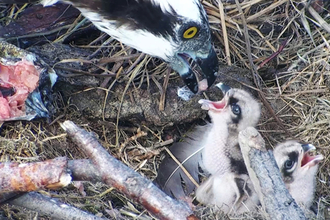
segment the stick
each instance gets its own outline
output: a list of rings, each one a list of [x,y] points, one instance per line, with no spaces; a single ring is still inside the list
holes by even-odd
[[[50,216],[53,219],[60,219],[73,220],[77,219],[92,220],[99,220],[104,219],[81,210],[69,205],[62,203],[57,200],[40,194],[35,192],[31,192],[23,195],[9,202],[9,204],[24,207],[42,214]]]
[[[263,207],[269,215],[270,219],[279,220],[293,220],[306,219],[306,218],[303,212],[289,193],[281,177],[281,175],[273,154],[271,151],[267,151],[265,147],[265,143],[261,136],[255,128],[249,127],[239,133],[239,142],[243,156],[249,175],[257,193],[258,193],[261,203]]]
[[[160,219],[197,219],[192,213],[192,212],[186,203],[180,202],[168,196],[154,185],[151,181],[145,178],[113,157],[103,148],[91,134],[80,128],[70,121],[65,121],[61,126],[68,134],[76,144],[84,150],[87,155],[100,172],[103,182],[114,187],[134,200],[144,206],[147,210]]]
[[[67,170],[67,157],[59,157],[54,159],[40,162],[30,163],[21,164],[13,162],[0,163],[0,192],[25,192],[48,188],[49,189],[58,189],[67,186],[71,181],[71,177]],[[1,194],[0,197],[1,200]]]

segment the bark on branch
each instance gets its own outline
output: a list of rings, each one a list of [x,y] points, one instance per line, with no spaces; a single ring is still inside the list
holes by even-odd
[[[63,157],[59,157],[54,159],[40,162],[22,164],[11,162],[4,163],[0,163],[0,192],[25,192],[32,191],[45,188],[52,189],[56,189],[61,188],[68,185],[71,181],[71,177],[67,170],[67,158]]]
[[[86,159],[70,160],[68,162],[66,157],[60,157],[49,160],[39,162],[24,164],[19,164],[15,162],[0,163],[0,205],[11,199],[12,201],[15,197],[19,197],[24,192],[34,191],[47,188],[52,189],[58,189],[66,186],[70,183],[71,179],[75,181],[82,181],[101,182],[102,180],[100,173],[90,160]],[[70,171],[71,177],[69,174]]]
[[[104,149],[92,135],[84,130],[78,127],[72,121],[66,121],[61,125],[63,128],[73,140],[88,156],[99,172],[103,182],[114,187],[142,205],[154,215],[160,219],[197,219],[192,213],[191,209],[183,202],[175,200],[168,196],[154,185],[151,181],[145,178],[113,157]]]
[[[71,170],[73,180],[101,181],[116,188],[145,207],[151,213],[160,219],[187,219],[192,220],[197,219],[192,213],[192,211],[186,203],[173,199],[160,190],[150,181],[126,166],[109,154],[98,142],[91,134],[78,127],[73,122],[67,121],[61,125],[77,145],[89,156],[90,160],[83,159],[81,160],[73,160],[68,162],[66,158],[57,158],[48,161],[33,163],[21,166],[15,163],[11,163],[1,164],[0,172],[3,172],[2,176],[6,176],[7,172],[15,172],[18,174],[10,175],[8,173],[8,178],[0,179],[3,183],[0,190],[0,201],[3,202],[7,199],[11,199],[8,203],[32,209],[48,215],[55,216],[61,213],[68,216],[61,219],[70,219],[73,213],[77,213],[80,215],[89,215],[89,219],[97,219],[96,217],[82,211],[76,211],[74,207],[69,207],[69,209],[62,205],[58,205],[52,208],[52,203],[48,203],[46,199],[37,194],[31,193],[17,196],[17,191],[30,191],[55,185],[42,182],[39,183],[40,179],[36,178],[35,182],[31,188],[30,178],[46,172],[47,176],[59,178],[62,176],[54,174],[52,169],[61,170],[60,174],[64,175],[63,171]],[[17,178],[20,178],[26,182],[26,186],[17,185]],[[12,177],[15,181],[14,188],[9,188]],[[38,171],[27,174],[26,170],[31,171]],[[23,168],[25,174],[20,176]],[[6,193],[9,191],[15,191],[12,193]],[[6,192],[3,190],[6,185]],[[46,200],[45,202],[39,202],[42,200]],[[68,173],[64,172],[66,177]]]
[[[74,220],[78,219],[95,220],[99,220],[104,219],[94,215],[81,210],[69,205],[62,203],[57,200],[40,194],[35,192],[31,192],[23,195],[9,202],[9,204],[24,207],[29,209],[49,216],[53,219],[59,219]]]
[[[281,175],[272,152],[266,150],[264,141],[261,136],[255,128],[250,127],[240,132],[239,137],[239,142],[243,156],[248,172],[256,191],[257,192],[263,207],[271,219],[277,220],[291,220],[306,219],[306,218],[303,212],[289,193],[281,177]]]

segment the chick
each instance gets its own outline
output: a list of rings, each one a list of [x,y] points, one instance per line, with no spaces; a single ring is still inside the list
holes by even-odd
[[[252,192],[250,184],[246,184],[247,171],[241,154],[237,139],[239,131],[249,126],[255,126],[260,115],[260,107],[257,101],[255,101],[249,93],[239,89],[234,89],[221,83],[216,86],[222,90],[224,97],[220,102],[213,102],[206,100],[199,100],[203,108],[209,111],[212,121],[212,123],[196,128],[187,134],[183,140],[172,145],[169,149],[171,152],[192,177],[193,181],[186,174],[170,156],[166,156],[159,167],[158,175],[154,182],[169,195],[180,199],[184,198],[195,190],[195,186],[199,183],[199,168],[211,174],[215,174],[211,179],[200,186],[198,198],[202,203],[209,204],[210,202],[209,198],[213,197],[214,191],[206,188],[213,186],[213,180],[221,185],[224,181],[218,176],[225,173],[229,174],[225,178],[227,182],[232,181],[230,188],[232,192],[239,193],[242,191]],[[245,200],[235,194],[232,200]],[[223,188],[215,191],[220,193]],[[218,204],[218,202],[212,202],[212,204]],[[205,190],[201,190],[204,186]]]
[[[303,206],[306,208],[310,208],[312,204],[314,196],[316,183],[316,176],[318,165],[323,159],[322,155],[311,156],[309,153],[315,149],[314,145],[308,144],[302,144],[297,141],[291,140],[280,144],[275,147],[274,152],[274,156],[283,178],[283,180],[288,190],[292,196],[298,204],[298,205]]]
[[[203,160],[204,168],[211,174],[217,174],[219,175],[229,171],[241,174],[242,173],[246,174],[247,173],[238,143],[238,133],[248,127],[257,125],[260,115],[260,105],[251,95],[243,90],[232,88],[221,83],[217,85],[224,93],[224,97],[221,101],[215,102],[203,99],[199,101],[203,109],[207,110],[212,122],[209,126],[207,134],[200,144],[204,147],[203,154]]]
[[[213,102],[206,100],[201,100],[202,108],[208,110],[213,123],[197,128],[187,136],[184,140],[173,145],[170,150],[187,170],[192,176],[195,181],[198,182],[199,165],[211,175],[197,190],[196,195],[198,201],[205,204],[212,204],[217,206],[226,213],[231,214],[239,214],[248,211],[255,210],[260,203],[258,196],[248,175],[240,150],[238,143],[238,132],[249,126],[255,126],[260,115],[260,107],[250,94],[238,89],[233,89],[220,83],[218,86],[224,93],[224,99],[218,102]],[[295,141],[288,141],[277,146],[274,151],[274,155],[283,177],[283,179],[290,193],[298,204],[310,209],[315,189],[315,177],[318,163],[324,158],[320,155],[315,156],[311,156],[307,153],[315,148],[311,145],[303,145]],[[156,180],[157,184],[170,195],[182,199],[185,195],[189,195],[194,189],[194,184],[191,183],[186,175],[170,157],[166,157],[161,165]]]
[[[314,196],[316,185],[316,176],[318,165],[323,159],[323,155],[312,156],[308,153],[316,148],[310,144],[302,144],[297,141],[290,140],[280,144],[274,149],[274,156],[281,173],[284,182],[290,194],[295,200],[305,211],[311,208]],[[227,172],[220,175],[211,175],[209,179],[198,188],[196,194],[199,201],[205,204],[213,204],[219,207],[224,212],[228,214],[240,214],[247,211],[251,211],[255,209],[259,203],[259,199],[250,179],[247,174],[239,174],[232,172]]]
[[[234,210],[237,214],[254,208],[259,202],[258,197],[247,174],[247,172],[241,152],[238,143],[238,133],[246,128],[250,126],[256,126],[260,116],[260,104],[248,93],[239,89],[233,89],[223,84],[217,84],[224,94],[224,98],[220,101],[214,102],[207,100],[200,100],[199,103],[202,104],[202,108],[209,111],[212,122],[207,130],[207,134],[200,144],[204,148],[202,153],[203,157],[203,169],[210,173],[211,177],[207,180],[197,189],[196,194],[197,200],[205,204],[213,204],[218,206],[227,213]]]

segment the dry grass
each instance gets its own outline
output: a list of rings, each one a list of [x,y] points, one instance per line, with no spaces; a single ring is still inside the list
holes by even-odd
[[[237,5],[234,1],[229,3],[219,3],[215,0],[204,0],[203,3],[209,15],[209,19],[213,32],[215,47],[219,57],[225,63],[251,69],[256,75],[257,89],[263,93],[265,98],[264,103],[268,102],[287,131],[286,133],[265,107],[263,111],[263,116],[258,128],[270,146],[289,138],[298,139],[314,144],[325,157],[318,174],[316,198],[322,211],[327,213],[330,206],[329,172],[330,168],[329,158],[330,124],[330,52],[329,11],[316,11],[305,9],[305,2],[284,0],[269,1],[263,0],[247,0]],[[124,163],[146,176],[152,179],[156,176],[160,149],[154,147],[163,141],[171,138],[171,129],[178,130],[182,127],[170,128],[158,128],[119,126],[120,119],[116,122],[109,122],[104,119],[102,123],[90,121],[77,113],[75,107],[63,102],[60,95],[56,94],[58,111],[55,123],[49,124],[43,121],[25,122],[12,122],[3,124],[1,128],[0,161],[19,161],[23,162],[41,160],[65,155],[71,158],[83,158],[84,154],[68,140],[57,122],[69,119],[86,129],[95,133],[106,148]],[[118,57],[118,63],[109,68],[104,64],[91,66],[92,70],[109,74],[111,78],[105,78],[101,86],[109,94],[115,82],[140,82],[136,87],[158,81],[166,70],[166,65],[159,60],[141,54],[102,34],[90,44],[79,42],[79,46],[101,53],[104,61]],[[101,213],[110,219],[113,208],[125,219],[152,219],[147,212],[119,193],[101,184],[85,183],[85,190],[88,196],[84,197],[73,186],[57,192],[49,192],[52,196],[61,198],[66,202],[94,213]],[[32,219],[36,214],[4,205],[1,212],[13,219]],[[16,8],[6,5],[0,8],[8,17],[0,22],[9,23],[11,18],[15,18],[23,8]],[[68,32],[54,41],[62,42],[68,34],[89,24],[82,18],[78,18],[69,28]],[[257,67],[278,49],[285,40],[288,41],[282,52],[263,67]],[[211,211],[200,211],[201,219],[223,219]],[[123,64],[119,57],[130,56],[128,64]],[[244,218],[257,219],[252,215]],[[174,72],[169,77],[176,77]],[[246,40],[243,36],[248,33]],[[80,60],[88,64],[87,60]]]

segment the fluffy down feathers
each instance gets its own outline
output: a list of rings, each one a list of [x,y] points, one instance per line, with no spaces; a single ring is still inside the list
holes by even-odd
[[[208,110],[213,122],[202,127],[199,127],[194,131],[188,134],[184,141],[173,145],[170,149],[197,182],[199,182],[198,174],[201,167],[209,173],[210,177],[197,189],[196,196],[197,200],[205,204],[212,204],[217,206],[226,213],[233,214],[238,214],[255,209],[259,203],[259,199],[249,178],[247,172],[237,141],[237,136],[238,132],[248,126],[254,125],[257,123],[260,112],[259,104],[248,94],[239,90],[220,85],[225,94],[224,98],[218,102],[213,102],[206,100],[201,100],[202,108]],[[274,155],[283,177],[283,179],[290,193],[297,203],[308,209],[311,206],[315,190],[315,178],[318,163],[324,158],[320,155],[312,156],[308,153],[315,148],[311,145],[303,145],[296,141],[288,141],[276,146],[274,151]],[[170,157],[166,157],[160,167],[156,181],[161,188],[174,197],[181,199],[192,192],[195,186],[182,171],[179,167]],[[205,156],[206,151],[209,150],[209,155]],[[235,101],[230,101],[233,97]]]
[[[209,110],[209,114],[212,120],[211,128],[205,138],[201,143],[204,149],[202,153],[204,169],[212,176],[207,180],[197,189],[196,194],[197,200],[207,204],[213,204],[223,208],[221,209],[227,213],[233,210],[237,214],[254,208],[258,203],[258,198],[248,177],[247,172],[241,152],[238,143],[238,133],[246,128],[250,126],[255,126],[259,119],[260,115],[260,104],[248,93],[239,89],[232,89],[220,83],[219,87],[224,93],[224,98],[218,102],[213,102],[206,100],[200,100],[203,108]]]
[[[297,203],[306,207],[307,208],[311,207],[314,196],[316,184],[316,176],[318,165],[323,159],[322,155],[311,156],[309,152],[315,150],[314,146],[310,144],[302,144],[297,141],[291,140],[280,144],[275,147],[274,151],[274,155],[277,163],[282,175],[284,182],[290,193]]]

